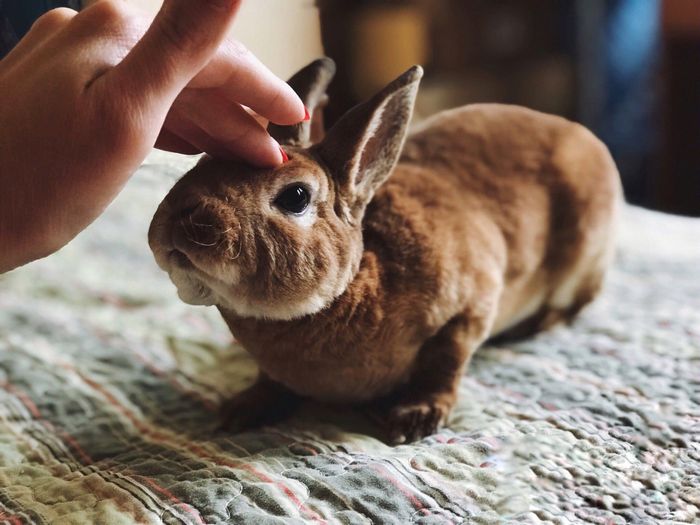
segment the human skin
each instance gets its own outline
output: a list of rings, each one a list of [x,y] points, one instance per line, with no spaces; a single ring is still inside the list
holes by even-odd
[[[117,194],[154,146],[171,151],[193,154],[205,151],[216,156],[238,158],[256,166],[273,167],[283,162],[282,151],[259,121],[268,120],[285,126],[304,120],[305,106],[288,85],[276,77],[240,44],[225,38],[242,0],[166,0],[154,21],[119,0],[103,0],[78,13],[69,9],[54,9],[38,19],[24,39],[0,63],[0,273],[55,252],[96,219]]]

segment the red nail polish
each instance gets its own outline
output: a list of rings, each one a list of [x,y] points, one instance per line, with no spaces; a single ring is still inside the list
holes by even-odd
[[[307,109],[305,105],[305,116],[303,121],[305,122],[310,120],[311,117],[308,108]]]
[[[289,161],[289,158],[287,154],[281,146],[279,147],[280,151],[281,155],[282,155],[283,163],[285,163]]]

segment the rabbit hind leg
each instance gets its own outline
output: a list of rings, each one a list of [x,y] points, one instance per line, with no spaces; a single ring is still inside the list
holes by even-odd
[[[595,267],[583,276],[565,276],[570,281],[565,281],[566,286],[557,289],[544,304],[532,315],[503,332],[490,339],[490,343],[497,344],[524,339],[546,330],[560,323],[571,323],[584,308],[595,299],[601,289],[605,271],[603,268]],[[575,289],[568,288],[575,279]]]
[[[410,380],[395,393],[377,403],[379,415],[385,423],[390,441],[394,443],[413,441],[435,433],[445,421],[457,399],[458,386],[464,370],[474,352],[485,338],[491,321],[461,314],[454,317],[433,336],[421,346]]]

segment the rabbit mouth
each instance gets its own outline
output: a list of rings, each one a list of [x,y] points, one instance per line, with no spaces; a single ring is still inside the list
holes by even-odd
[[[180,298],[183,302],[194,305],[210,306],[215,304],[215,299],[213,291],[198,274],[197,270],[189,258],[183,253],[177,250],[173,250],[168,257],[170,263],[170,267],[168,273],[171,280],[176,287]]]
[[[190,271],[195,269],[194,265],[188,256],[184,252],[174,249],[169,252],[168,258],[173,268],[179,268],[183,270],[188,270]]]

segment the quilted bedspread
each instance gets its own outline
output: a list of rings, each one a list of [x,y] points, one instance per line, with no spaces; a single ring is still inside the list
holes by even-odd
[[[619,256],[601,297],[571,326],[557,328],[524,342],[480,349],[461,385],[461,399],[446,428],[419,442],[392,448],[382,443],[376,428],[359,412],[309,404],[285,423],[234,436],[215,432],[219,403],[255,378],[255,365],[235,343],[215,309],[182,305],[166,276],[155,266],[146,242],[147,225],[159,200],[192,160],[154,153],[104,216],[58,254],[0,277],[0,523],[141,523],[328,524],[558,523],[700,523],[700,221],[664,215],[630,207],[625,208]]]

